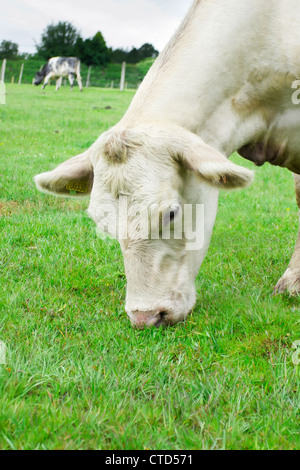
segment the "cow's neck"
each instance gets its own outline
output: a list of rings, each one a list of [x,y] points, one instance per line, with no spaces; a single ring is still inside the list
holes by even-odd
[[[275,44],[268,50],[268,34],[275,25],[267,18],[274,18],[273,2],[263,2],[263,13],[261,0],[250,0],[246,2],[231,0],[204,0],[195,2],[183,24],[161,54],[141,85],[127,113],[122,121],[131,125],[140,124],[144,121],[161,122],[174,122],[199,135],[209,144],[229,155],[234,151],[266,132],[268,118],[264,105],[260,111],[260,105],[265,98],[266,91],[273,85],[274,69],[272,64],[276,63],[278,69],[276,77],[280,83],[280,58],[274,57]],[[285,63],[281,65],[288,88],[291,83],[287,78]],[[278,83],[279,89],[283,85]]]

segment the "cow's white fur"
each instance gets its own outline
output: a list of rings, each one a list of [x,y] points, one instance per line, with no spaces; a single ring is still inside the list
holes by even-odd
[[[265,150],[275,155],[273,162],[300,174],[300,114],[291,101],[291,84],[300,74],[300,32],[299,28],[300,8],[298,0],[247,0],[197,0],[193,4],[184,22],[156,61],[141,85],[126,114],[117,126],[101,136],[80,161],[83,165],[83,181],[90,180],[85,167],[93,167],[94,179],[89,212],[99,224],[98,212],[106,201],[116,205],[119,193],[128,193],[131,203],[160,204],[165,200],[181,203],[203,203],[205,207],[205,245],[195,253],[186,251],[186,233],[181,241],[150,240],[137,242],[130,239],[120,241],[124,257],[127,280],[126,310],[132,322],[138,326],[147,324],[174,323],[185,318],[195,303],[194,280],[208,247],[217,211],[218,189],[222,187],[244,187],[253,179],[250,172],[226,160],[234,151],[250,144],[263,143]],[[72,176],[61,166],[57,170],[37,176],[39,189],[62,193],[62,181],[68,182]],[[135,228],[138,221],[132,220],[128,222]],[[162,321],[159,313],[163,311],[165,315]]]

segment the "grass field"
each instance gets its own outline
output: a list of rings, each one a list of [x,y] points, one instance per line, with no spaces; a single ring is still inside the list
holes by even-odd
[[[37,192],[33,183],[33,176],[84,150],[103,132],[119,120],[134,95],[130,92],[122,93],[112,90],[89,89],[80,94],[77,88],[72,92],[66,87],[55,93],[53,86],[44,92],[29,85],[9,85],[7,89],[7,105],[0,105],[0,231],[0,338],[7,347],[5,364],[0,365],[0,449],[300,449],[300,365],[294,365],[292,343],[300,339],[300,300],[286,296],[272,297],[273,287],[286,268],[295,243],[298,221],[292,175],[287,171],[267,166],[256,170],[256,180],[248,190],[221,194],[219,211],[210,250],[197,279],[198,303],[187,321],[172,328],[139,331],[132,328],[123,307],[126,283],[121,253],[116,241],[103,242],[97,237],[94,224],[86,215],[87,202],[59,199]],[[253,166],[235,155],[234,160],[249,168]]]

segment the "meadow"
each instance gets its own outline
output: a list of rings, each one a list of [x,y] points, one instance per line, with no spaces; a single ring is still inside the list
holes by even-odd
[[[256,169],[255,183],[246,190],[221,193],[219,210],[210,249],[197,278],[198,301],[192,313],[185,322],[174,327],[133,330],[124,310],[126,282],[121,252],[116,241],[101,241],[86,211],[88,201],[69,200],[39,193],[33,183],[33,175],[53,168],[59,163],[87,148],[99,135],[117,122],[125,111],[133,96],[133,92],[90,88],[81,92],[64,87],[56,93],[53,86],[43,91],[30,85],[7,85],[6,105],[0,105],[0,339],[6,346],[5,360],[0,366],[0,449],[148,449],[152,450],[231,449],[300,449],[300,367],[295,360],[293,342],[300,340],[300,299],[273,295],[273,287],[286,268],[294,247],[298,226],[298,210],[295,200],[292,175],[288,171],[268,166]],[[234,161],[253,169],[253,165],[235,154]]]

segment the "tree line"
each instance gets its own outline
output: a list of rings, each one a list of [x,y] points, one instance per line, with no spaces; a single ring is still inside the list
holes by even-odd
[[[40,42],[35,44],[36,50],[36,54],[20,54],[18,44],[4,39],[0,44],[0,59],[5,59],[12,60],[21,58],[24,59],[30,58],[47,60],[51,57],[56,56],[77,56],[81,61],[87,65],[98,65],[105,66],[109,63],[120,63],[124,61],[132,64],[136,64],[147,58],[154,58],[159,54],[152,44],[145,43],[139,48],[134,47],[130,50],[126,50],[121,48],[113,49],[108,47],[102,34],[99,30],[92,38],[83,39],[77,29],[70,22],[59,22],[56,24],[51,24],[46,27],[42,34]]]

